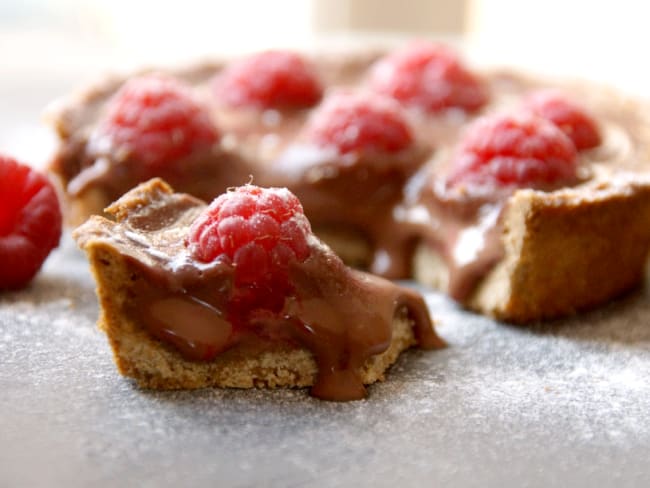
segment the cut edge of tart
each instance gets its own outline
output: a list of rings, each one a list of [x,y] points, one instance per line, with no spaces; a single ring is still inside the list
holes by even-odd
[[[147,301],[140,301],[139,292],[149,293],[149,284],[154,276],[166,280],[163,292],[185,297],[196,293],[203,300],[206,290],[201,288],[201,280],[216,276],[219,284],[221,270],[210,265],[193,268],[185,256],[176,255],[174,263],[161,257],[165,250],[150,249],[152,242],[176,242],[204,205],[199,199],[175,193],[161,179],[153,179],[131,190],[106,210],[115,220],[94,216],[73,233],[79,245],[87,253],[96,283],[101,308],[98,326],[107,334],[119,372],[133,378],[141,387],[159,389],[190,389],[214,386],[242,388],[261,387],[312,387],[312,394],[327,399],[356,399],[365,396],[364,386],[384,379],[385,372],[397,359],[401,352],[415,345],[427,348],[443,347],[444,343],[436,335],[423,300],[415,291],[402,288],[385,280],[344,268],[336,256],[324,245],[317,243],[315,252],[329,267],[323,275],[337,276],[339,269],[345,269],[343,276],[351,279],[352,296],[345,294],[351,308],[335,315],[342,317],[356,317],[356,310],[367,310],[360,318],[365,320],[380,316],[377,308],[393,313],[389,319],[388,340],[380,339],[382,324],[366,324],[371,337],[367,338],[350,329],[337,329],[343,338],[329,338],[335,346],[342,340],[345,347],[330,354],[327,348],[305,346],[306,342],[256,340],[253,347],[229,347],[205,360],[188,357],[174,340],[165,340],[153,334],[136,311],[147,308]],[[311,317],[310,330],[319,328],[312,319],[322,310],[313,303],[323,297],[309,295],[326,277],[312,281],[308,275],[315,269],[310,257],[297,282],[308,295],[296,294],[296,299],[283,310],[284,316]],[[342,375],[320,370],[325,363],[333,370],[354,364],[355,352],[360,346],[369,355],[352,371]],[[378,301],[359,305],[353,301],[375,291],[379,293]],[[173,275],[175,269],[188,274],[186,281]],[[163,219],[148,219],[147,208]],[[173,236],[164,237],[169,228]],[[388,307],[376,305],[389,301]],[[356,289],[361,290],[359,296],[353,294]],[[337,289],[345,285],[333,283]],[[184,229],[176,233],[176,226]],[[385,345],[376,347],[383,340]],[[159,297],[157,290],[152,296]]]
[[[602,304],[638,286],[642,281],[650,243],[650,176],[631,173],[623,173],[595,179],[585,185],[548,192],[526,189],[517,191],[508,199],[503,213],[500,239],[505,253],[496,266],[485,275],[474,290],[463,302],[469,308],[502,320],[519,323],[570,315]],[[449,285],[449,270],[437,252],[425,244],[420,244],[415,251],[413,265],[416,280],[446,292]]]

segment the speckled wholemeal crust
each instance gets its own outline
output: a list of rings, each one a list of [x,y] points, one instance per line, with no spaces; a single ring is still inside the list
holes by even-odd
[[[505,251],[505,257],[482,281],[466,303],[469,308],[505,320],[519,323],[564,316],[599,305],[639,285],[643,277],[644,267],[650,245],[650,179],[631,174],[616,180],[590,184],[576,189],[567,189],[550,193],[530,190],[518,190],[510,199],[505,210],[502,239]],[[422,246],[417,250],[414,260],[414,273],[419,281],[444,289],[446,285],[446,269],[442,261],[429,248]]]
[[[173,348],[154,338],[125,312],[132,297],[129,284],[142,278],[113,247],[99,241],[90,241],[85,246],[97,284],[97,294],[102,308],[98,324],[107,334],[119,370],[123,375],[134,378],[141,387],[159,389],[189,389],[213,386],[242,388],[261,387],[304,387],[313,385],[318,372],[316,364],[309,350],[281,348],[260,353],[253,356],[240,353],[236,349],[221,354],[209,362],[199,362],[186,360]],[[416,344],[411,321],[405,317],[395,317],[391,345],[385,352],[371,357],[359,372],[364,384],[370,384],[383,379],[385,371],[395,362],[402,351]]]

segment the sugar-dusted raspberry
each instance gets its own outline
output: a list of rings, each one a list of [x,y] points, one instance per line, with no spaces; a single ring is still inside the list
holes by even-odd
[[[9,157],[0,155],[0,233],[0,289],[13,289],[25,286],[38,271],[51,250],[58,245],[61,234],[62,217],[56,193],[52,185],[44,175],[20,163]]]
[[[198,261],[209,262],[220,259],[232,264],[235,270],[235,286],[239,288],[234,295],[238,308],[261,308],[277,311],[282,305],[286,293],[290,286],[288,282],[288,266],[291,261],[302,262],[311,255],[307,240],[312,231],[299,201],[288,189],[272,188],[262,188],[252,185],[244,185],[217,197],[192,225],[187,242],[190,252]]]
[[[170,164],[179,159],[190,155],[193,151],[209,147],[219,140],[219,134],[211,119],[208,109],[200,104],[192,95],[189,89],[180,82],[171,78],[157,75],[150,75],[131,79],[124,84],[109,103],[106,116],[100,125],[97,132],[99,141],[107,141],[110,145],[112,152],[132,156],[142,163],[154,167]]]
[[[524,108],[530,110],[536,115],[550,120],[569,136],[578,150],[588,149],[601,144],[601,137],[595,120],[585,109],[562,94],[553,90],[543,90],[532,94],[523,101]]]
[[[374,153],[394,153],[405,149],[413,144],[414,138],[410,127],[399,105],[389,98],[374,94],[363,94],[344,92],[339,92],[328,97],[313,114],[306,128],[306,139],[318,146],[335,148],[340,154],[373,152]]]
[[[391,96],[405,105],[417,107],[430,112],[435,112],[450,108],[459,108],[468,111],[475,111],[485,104],[488,98],[486,89],[479,79],[464,66],[456,53],[446,46],[421,42],[416,42],[390,54],[376,63],[371,72],[370,85],[375,91]]]
[[[303,108],[312,106],[320,100],[323,90],[320,82],[313,67],[299,54],[289,51],[265,51],[250,56],[228,66],[215,80],[214,88],[216,98],[221,104],[232,107],[279,108]]]
[[[471,185],[504,186],[543,188],[575,180],[577,168],[577,154],[574,144],[564,133],[553,124],[545,119],[529,115],[519,117],[510,115],[496,115],[479,119],[468,128],[452,162],[452,167],[448,181],[452,185],[466,183]]]

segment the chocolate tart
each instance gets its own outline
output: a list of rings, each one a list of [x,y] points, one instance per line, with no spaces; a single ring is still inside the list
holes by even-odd
[[[184,244],[190,225],[206,205],[190,195],[175,193],[159,178],[136,187],[105,210],[110,219],[96,215],[73,232],[78,244],[87,253],[96,282],[101,309],[99,327],[107,334],[120,373],[135,379],[141,387],[161,389],[184,389],[214,386],[243,388],[260,387],[312,387],[312,395],[331,400],[362,399],[366,393],[364,385],[383,379],[387,369],[408,347],[436,348],[444,345],[435,332],[423,299],[415,292],[378,277],[348,268],[328,247],[312,236],[310,257],[303,263],[293,263],[289,273],[294,292],[287,296],[281,312],[258,315],[247,324],[233,324],[226,318],[228,298],[233,286],[233,266],[220,261],[206,264],[195,261]]]
[[[505,70],[479,72],[490,99],[481,109],[469,112],[452,108],[431,114],[415,109],[405,109],[417,139],[413,150],[387,161],[377,158],[340,158],[305,147],[301,131],[312,110],[277,111],[231,110],[217,106],[211,98],[211,83],[228,62],[215,62],[167,72],[187,82],[210,105],[223,137],[216,152],[229,161],[211,177],[201,179],[208,194],[191,188],[192,177],[183,182],[171,175],[163,175],[176,188],[208,200],[230,186],[245,183],[249,174],[261,186],[286,186],[300,198],[314,229],[345,261],[388,278],[412,278],[441,289],[467,307],[508,321],[521,322],[563,316],[604,302],[640,284],[647,252],[650,245],[650,182],[645,174],[650,168],[650,112],[646,104],[593,83],[547,80]],[[595,148],[580,152],[581,181],[571,187],[512,191],[485,199],[470,194],[451,203],[436,189],[447,174],[449,158],[468,123],[482,115],[511,110],[529,93],[546,87],[559,90],[591,112],[599,126],[603,142]],[[108,192],[101,178],[78,191],[71,183],[96,163],[89,159],[88,142],[108,100],[128,77],[114,77],[69,97],[49,113],[61,142],[50,168],[60,176],[76,211],[72,221],[100,211],[118,194],[117,188]],[[385,52],[368,52],[335,56],[316,56],[312,59],[327,93],[340,88],[366,90],[369,70]],[[469,252],[460,252],[468,240],[474,240]]]

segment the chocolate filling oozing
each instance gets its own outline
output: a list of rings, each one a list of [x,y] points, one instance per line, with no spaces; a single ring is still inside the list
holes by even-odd
[[[603,138],[602,145],[580,154],[583,179],[588,179],[595,169],[640,171],[650,159],[648,120],[631,103],[605,89],[577,83],[560,85],[499,71],[483,75],[491,99],[479,114],[452,109],[438,114],[427,114],[411,109],[407,112],[416,136],[416,148],[387,165],[378,158],[353,161],[302,146],[299,133],[310,111],[233,111],[217,107],[211,99],[210,80],[222,67],[218,65],[207,65],[185,72],[173,73],[192,85],[213,107],[213,114],[223,135],[220,150],[229,155],[228,171],[203,172],[201,191],[191,188],[191,178],[182,182],[182,175],[164,175],[179,190],[209,199],[224,191],[227,186],[243,184],[251,174],[258,185],[286,186],[300,198],[314,229],[345,229],[358,232],[368,244],[372,254],[368,264],[372,272],[391,278],[411,277],[411,253],[416,244],[422,242],[436,250],[449,269],[451,295],[461,301],[470,295],[478,282],[502,256],[500,216],[512,192],[500,192],[493,195],[449,195],[440,190],[451,152],[467,123],[478,115],[509,109],[518,105],[524,95],[541,88],[557,88],[589,109],[599,123]],[[74,176],[76,161],[88,151],[82,135],[91,133],[104,103],[119,85],[115,84],[70,109],[60,118],[59,131],[63,139],[60,154],[54,166],[67,180]],[[378,56],[369,55],[356,59],[319,61],[316,65],[326,88],[363,87],[367,69]],[[76,139],[69,134],[82,134]]]
[[[296,143],[268,167],[265,175],[270,186],[286,186],[298,197],[315,229],[345,229],[358,232],[371,243],[374,255],[368,264],[371,272],[389,278],[406,278],[409,274],[408,254],[402,252],[405,244],[401,242],[403,237],[393,216],[392,209],[403,200],[403,187],[429,154],[429,149],[416,146],[395,154],[350,154],[341,156],[324,149]]]
[[[306,348],[311,351],[318,366],[318,375],[312,390],[312,395],[333,400],[359,399],[365,396],[365,389],[358,372],[367,359],[386,350],[390,346],[393,321],[403,313],[412,321],[415,339],[421,348],[441,347],[443,343],[435,333],[425,304],[420,295],[383,279],[347,268],[331,250],[313,237],[310,243],[311,255],[304,263],[294,262],[288,270],[293,293],[286,297],[283,309],[278,313],[255,311],[242,320],[229,314],[229,298],[233,288],[233,267],[219,260],[206,264],[194,261],[183,243],[191,224],[204,207],[204,202],[184,194],[172,194],[161,187],[147,195],[144,203],[126,210],[117,204],[112,208],[116,221],[95,216],[75,232],[79,245],[98,240],[116,249],[141,279],[135,280],[125,292],[132,298],[123,313],[133,318],[153,336],[174,347],[187,359],[198,361],[210,360],[220,353],[236,348],[251,354],[272,349]]]

